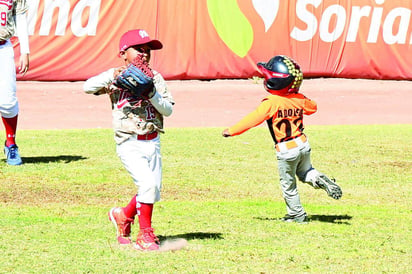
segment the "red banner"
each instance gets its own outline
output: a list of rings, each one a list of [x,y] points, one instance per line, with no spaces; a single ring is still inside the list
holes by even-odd
[[[30,70],[22,80],[54,81],[59,80],[84,80],[108,68],[123,65],[117,55],[120,36],[129,29],[145,28],[151,37],[161,40],[165,48],[153,52],[152,66],[168,79],[192,79],[247,78],[259,75],[255,63],[269,60],[272,56],[282,54],[290,56],[301,64],[305,77],[330,77],[392,79],[412,79],[412,26],[411,22],[412,0],[291,0],[287,1],[275,0],[161,0],[157,1],[131,0],[106,1],[96,0],[30,0],[28,14],[31,56]],[[19,53],[16,42],[16,59]]]

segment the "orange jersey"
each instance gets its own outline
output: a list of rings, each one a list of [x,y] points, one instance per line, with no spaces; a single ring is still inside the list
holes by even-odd
[[[270,95],[263,99],[261,103],[254,111],[250,113],[235,125],[229,128],[229,133],[233,136],[241,134],[249,129],[258,125],[267,120],[273,139],[274,138],[275,143],[286,141],[297,137],[301,135],[304,129],[303,122],[303,115],[311,115],[317,111],[317,103],[307,98],[302,94],[298,93],[296,94],[291,94],[286,96]]]

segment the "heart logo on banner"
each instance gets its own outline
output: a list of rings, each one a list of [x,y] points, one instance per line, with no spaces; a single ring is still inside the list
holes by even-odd
[[[226,45],[237,55],[242,58],[246,56],[252,46],[254,38],[254,31],[251,24],[239,7],[237,0],[207,0],[207,7],[210,18],[219,36]],[[252,0],[253,6],[256,11],[263,21],[265,26],[265,33],[273,24],[277,15],[279,7],[279,0]]]
[[[252,0],[252,1],[254,8],[263,21],[265,26],[265,32],[269,31],[268,30],[272,25],[277,15],[279,7],[279,0]]]
[[[244,14],[243,14],[238,5],[237,0],[208,0],[207,5],[210,18],[219,36],[226,45],[237,55],[242,58],[248,53],[253,43],[254,32],[252,26]]]

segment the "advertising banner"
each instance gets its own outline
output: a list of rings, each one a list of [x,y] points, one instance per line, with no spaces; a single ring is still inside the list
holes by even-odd
[[[160,39],[164,46],[162,50],[152,52],[152,66],[168,79],[195,79],[250,78],[259,74],[255,63],[268,60],[275,55],[287,55],[299,62],[306,77],[332,77],[386,79],[412,79],[412,1],[408,0],[209,0],[160,0],[156,1],[138,0],[28,0],[30,7],[28,13],[30,44],[30,70],[22,80],[55,81],[59,80],[72,81],[83,80],[109,68],[124,64],[118,56],[120,35],[131,29],[145,29],[152,38]],[[15,43],[16,61],[19,54],[18,39],[12,39]]]

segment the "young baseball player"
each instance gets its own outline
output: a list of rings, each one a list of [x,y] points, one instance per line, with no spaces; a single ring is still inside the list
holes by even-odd
[[[144,100],[136,98],[132,93],[127,90],[116,87],[113,82],[126,67],[119,67],[110,69],[87,80],[84,85],[84,91],[89,94],[99,95],[107,93],[110,97],[112,105],[113,126],[114,130],[117,154],[138,188],[138,192],[125,207],[114,207],[109,212],[109,220],[115,225],[119,244],[131,244],[131,226],[134,222],[135,216],[137,215],[140,229],[134,247],[139,250],[159,250],[159,240],[155,235],[152,226],[152,214],[154,204],[160,200],[160,194],[162,183],[162,162],[160,148],[160,138],[159,133],[163,133],[163,116],[168,116],[172,113],[174,102],[171,94],[168,90],[164,79],[159,72],[153,71],[154,87],[155,91],[151,98]],[[128,66],[139,54],[149,63],[151,55],[151,50],[160,50],[163,46],[161,42],[150,38],[147,32],[142,29],[127,31],[121,38],[119,45],[119,55]]]
[[[26,13],[28,9],[26,0],[10,0],[0,2],[0,64],[1,68],[0,79],[0,112],[5,129],[6,137],[4,152],[6,156],[6,160],[9,165],[21,165],[22,161],[19,152],[18,147],[15,140],[17,128],[17,124],[19,109],[18,101],[16,95],[16,70],[15,66],[13,45],[9,39],[16,34],[19,40],[20,46],[20,55],[18,72],[24,75],[28,71],[29,65],[29,44],[27,20]]]
[[[266,121],[275,144],[281,187],[286,204],[287,214],[281,220],[289,222],[307,223],[308,219],[307,215],[301,204],[297,188],[296,175],[302,182],[310,184],[312,187],[324,189],[328,195],[335,199],[340,199],[342,195],[341,188],[332,180],[312,167],[310,158],[311,148],[307,137],[303,132],[303,116],[314,114],[317,110],[317,104],[298,92],[304,76],[297,62],[286,56],[275,56],[266,63],[258,63],[257,65],[264,77],[264,88],[271,94],[265,97],[257,108],[232,127],[226,129],[221,133],[225,137],[236,136]]]

